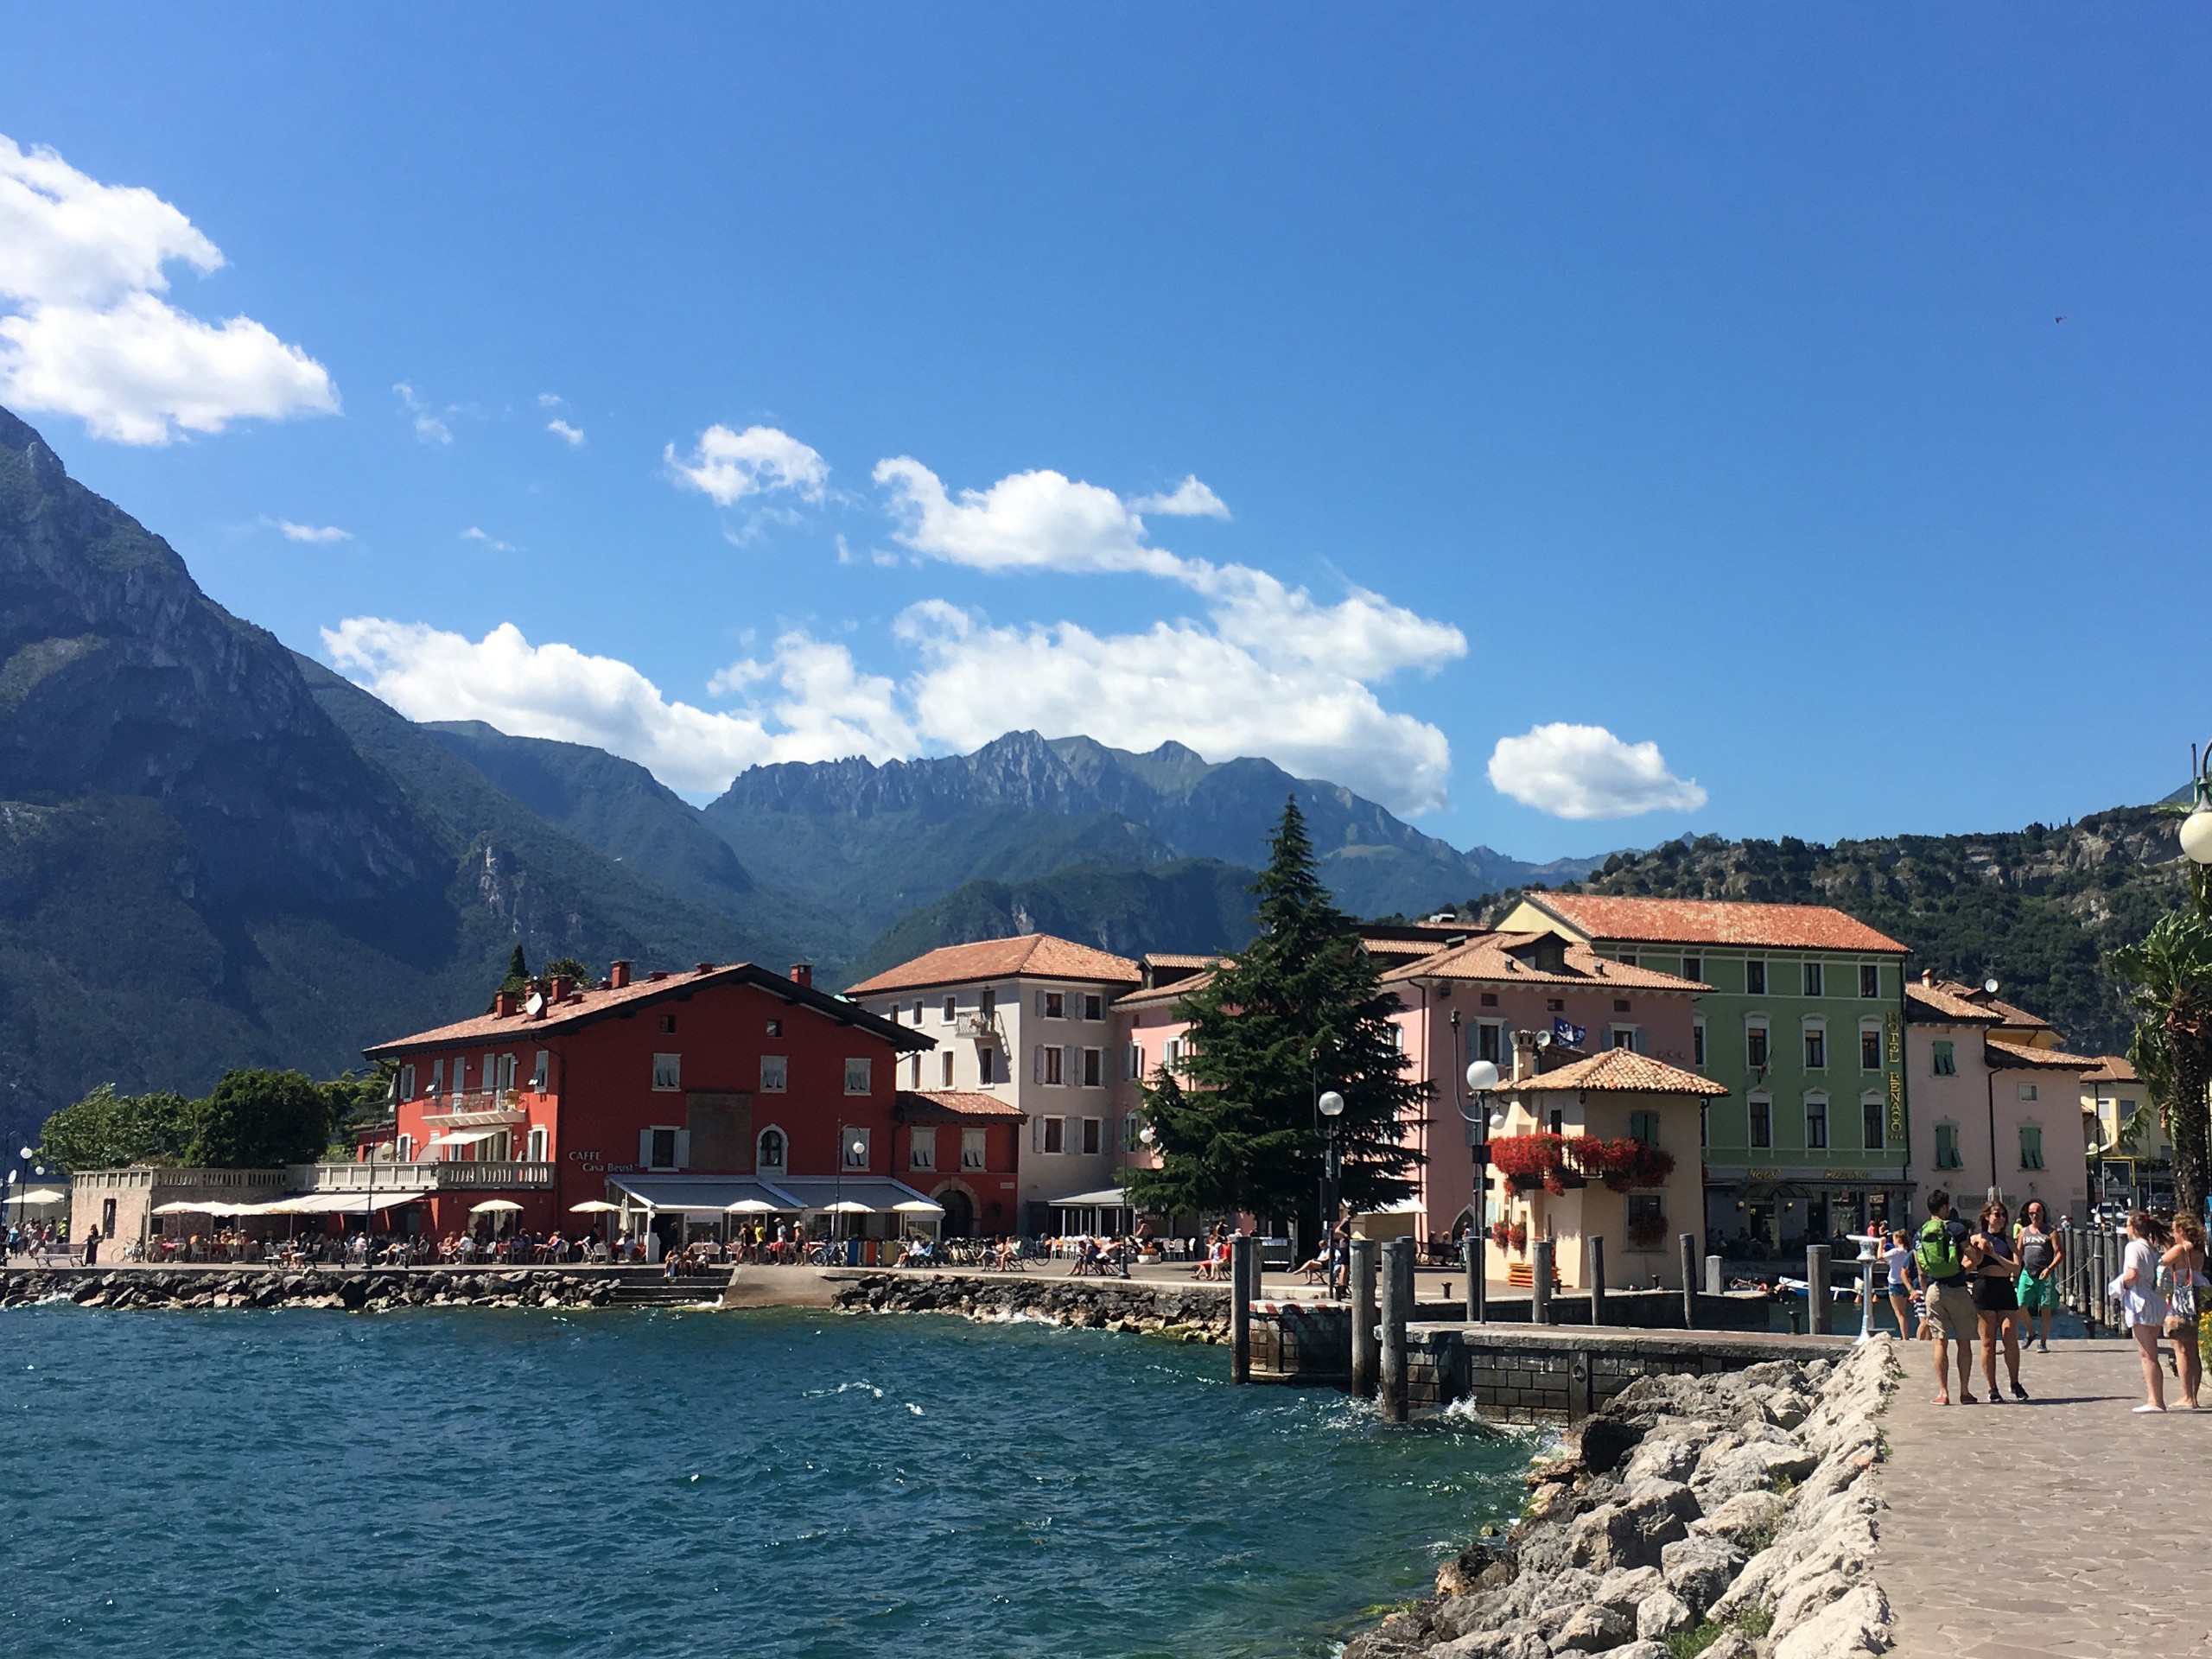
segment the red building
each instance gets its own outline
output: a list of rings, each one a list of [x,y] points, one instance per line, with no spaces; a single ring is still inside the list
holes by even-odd
[[[893,1176],[900,1137],[893,1070],[902,1052],[934,1047],[933,1039],[814,988],[803,964],[785,976],[748,963],[636,976],[620,960],[601,984],[580,988],[556,978],[525,996],[503,992],[487,1014],[384,1043],[364,1052],[398,1066],[396,1147],[375,1149],[398,1188],[423,1188],[416,1226],[442,1236],[495,1213],[509,1226],[577,1232],[587,1222],[573,1206],[594,1199],[622,1205],[621,1224],[650,1225],[667,1242],[723,1222],[730,1203],[749,1198],[760,1216],[823,1214],[835,1204],[869,1205],[868,1213],[849,1212],[836,1230],[882,1237],[899,1230],[893,1205],[924,1196]],[[495,1199],[519,1207],[487,1212],[479,1207]]]
[[[951,1238],[1019,1232],[1018,1174],[1025,1112],[1016,1105],[982,1091],[901,1091],[894,1107],[902,1131],[893,1155],[902,1178],[943,1207],[942,1236]]]

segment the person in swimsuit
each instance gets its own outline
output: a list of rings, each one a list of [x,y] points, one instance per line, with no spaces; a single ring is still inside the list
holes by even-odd
[[[2019,1265],[2009,1235],[2010,1210],[2000,1201],[1993,1198],[1985,1205],[1979,1215],[1980,1230],[1969,1236],[1964,1259],[1979,1323],[1982,1370],[1992,1404],[2002,1402],[1997,1382],[1995,1357],[1999,1338],[2002,1336],[2012,1397],[2024,1401],[2029,1397],[2019,1379],[2019,1346],[2014,1319],[2019,1306],[2014,1285]]]
[[[2019,1322],[2023,1342],[2033,1336],[2036,1314],[2041,1314],[2040,1352],[2049,1353],[2049,1339],[2057,1304],[2058,1269],[2064,1258],[2063,1242],[2049,1223],[2047,1208],[2041,1199],[2031,1199],[2024,1207],[2016,1239],[2020,1268],[2015,1289],[2021,1313]]]

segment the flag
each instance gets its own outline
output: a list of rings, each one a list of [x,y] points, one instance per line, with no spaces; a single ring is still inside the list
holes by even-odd
[[[1586,1035],[1586,1028],[1572,1024],[1561,1017],[1555,1017],[1553,1023],[1553,1034],[1555,1040],[1571,1046],[1580,1047]]]

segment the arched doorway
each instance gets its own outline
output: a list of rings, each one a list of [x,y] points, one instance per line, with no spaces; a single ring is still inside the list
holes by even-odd
[[[976,1216],[974,1200],[969,1193],[957,1187],[949,1187],[935,1194],[935,1200],[944,1207],[944,1212],[941,1228],[942,1236],[963,1238],[974,1236]]]

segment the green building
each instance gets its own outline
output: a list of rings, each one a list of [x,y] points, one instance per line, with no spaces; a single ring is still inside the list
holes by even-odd
[[[1700,982],[1713,988],[1698,999],[1695,1067],[1731,1091],[1708,1106],[1704,1151],[1707,1230],[1732,1245],[1742,1234],[1772,1249],[1912,1220],[1904,1038],[1904,946],[1830,906],[1537,893],[1529,895],[1501,925],[1504,931],[1554,931],[1588,943],[1602,955]]]

